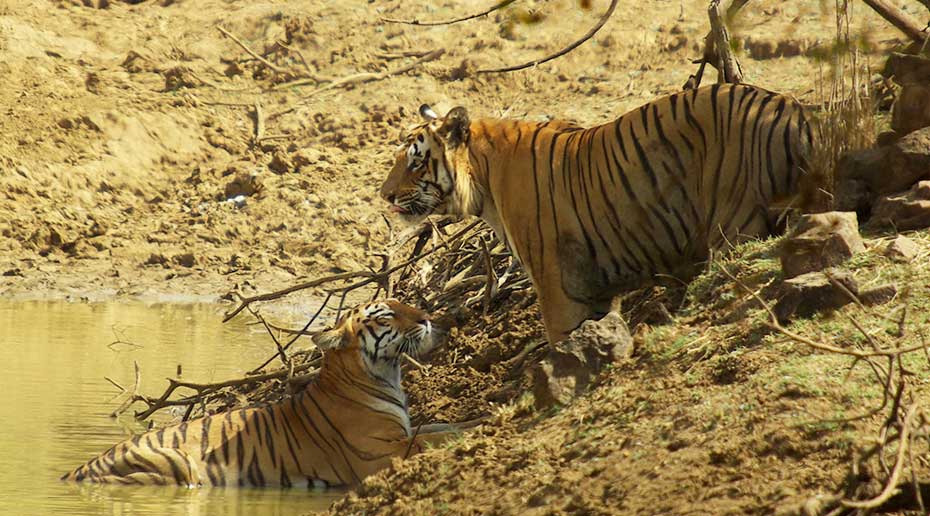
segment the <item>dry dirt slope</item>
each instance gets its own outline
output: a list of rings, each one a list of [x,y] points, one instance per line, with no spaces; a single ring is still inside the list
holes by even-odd
[[[494,416],[486,424],[456,442],[411,459],[366,480],[360,488],[332,507],[330,514],[821,514],[817,507],[835,508],[837,494],[867,499],[880,493],[898,448],[891,443],[885,450],[886,471],[876,459],[858,461],[876,441],[893,402],[883,402],[883,384],[863,360],[813,349],[765,326],[768,315],[752,297],[728,278],[730,273],[769,300],[781,276],[774,240],[743,246],[688,287],[682,310],[667,324],[637,327],[634,358],[604,371],[590,393],[565,406],[537,413],[530,394],[496,404],[497,388],[469,392],[459,405],[484,407]],[[882,254],[889,238],[870,239],[867,251],[840,268],[851,272],[863,289],[889,284],[897,285],[899,295],[889,304],[874,308],[855,306],[794,321],[786,328],[797,335],[843,349],[863,349],[873,338],[885,347],[918,345],[929,330],[930,268],[930,232],[912,234],[920,241],[920,254],[913,264],[895,264]],[[893,366],[909,371],[900,404],[930,407],[930,360],[918,350]],[[930,480],[930,449],[924,437],[912,447],[916,466],[900,478],[926,483]],[[415,400],[443,380],[425,379],[419,373],[408,375],[407,384]],[[414,406],[414,414],[427,420],[441,419],[444,411],[422,404]],[[918,507],[893,497],[881,513]],[[470,368],[467,385],[488,385],[488,377]],[[451,346],[455,349],[482,339],[473,336]],[[451,374],[441,364],[429,376]],[[485,346],[500,346],[499,339],[485,338]],[[523,341],[531,341],[534,331],[524,328]],[[509,376],[510,371],[497,371],[498,379]],[[887,369],[889,361],[882,359],[878,367]]]
[[[428,2],[413,10],[405,2],[254,2],[218,0],[126,3],[114,1],[108,9],[89,9],[67,0],[9,0],[0,7],[0,69],[6,79],[0,97],[0,270],[0,291],[9,295],[89,297],[169,293],[216,295],[234,286],[267,288],[303,277],[366,266],[386,243],[388,234],[377,192],[399,129],[415,121],[415,107],[429,101],[441,111],[462,103],[474,116],[559,117],[586,123],[604,122],[647,100],[679,88],[694,69],[690,62],[706,29],[704,1],[646,1],[626,4],[592,42],[537,70],[505,75],[462,75],[462,71],[537,58],[583,33],[607,3],[598,1],[588,11],[567,0],[528,5],[543,16],[537,24],[511,23],[522,11],[514,10],[464,24],[432,28],[384,24],[379,17],[451,17],[466,7],[454,2]],[[739,23],[743,35],[776,46],[780,40],[805,44],[831,37],[832,14],[806,2],[760,1]],[[282,40],[307,60],[307,69],[325,79],[392,70],[414,61],[401,55],[443,49],[441,58],[386,80],[304,97],[328,82],[273,90],[274,86],[293,78],[288,70],[304,71],[298,54],[274,46]],[[746,62],[747,81],[811,98],[818,64],[804,57]],[[854,17],[880,47],[893,44],[895,35],[867,11]],[[277,73],[257,62],[216,29],[221,25],[286,73]],[[255,142],[254,103],[260,102],[265,139]],[[240,205],[225,200],[260,188]]]

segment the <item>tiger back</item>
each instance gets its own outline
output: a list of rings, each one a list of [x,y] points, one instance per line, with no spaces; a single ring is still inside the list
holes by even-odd
[[[427,352],[432,345],[433,329],[426,313],[393,300],[373,302],[356,308],[333,328],[316,335],[313,340],[325,353],[318,378],[301,393],[280,402],[261,407],[242,409],[205,417],[141,434],[117,445],[62,477],[62,480],[123,484],[206,486],[333,486],[358,484],[365,477],[388,466],[394,457],[403,457],[423,450],[427,443],[439,443],[468,425],[429,425],[413,435],[401,384],[399,360],[404,352],[413,355]]]
[[[484,219],[524,265],[537,293],[550,342],[563,339],[584,320],[604,315],[615,296],[661,274],[689,278],[713,251],[750,239],[769,236],[776,226],[777,208],[791,204],[801,182],[809,178],[804,167],[814,138],[803,108],[793,99],[751,85],[715,85],[665,96],[633,110],[611,122],[587,129],[556,121],[545,123],[489,119],[471,120],[464,108],[458,106],[441,118],[425,105],[420,111],[426,121],[415,128],[396,155],[394,165],[380,192],[393,211],[413,220],[429,214],[475,215]]]

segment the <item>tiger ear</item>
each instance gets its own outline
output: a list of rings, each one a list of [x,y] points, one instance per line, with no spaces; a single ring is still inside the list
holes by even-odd
[[[428,104],[422,104],[419,108],[419,115],[427,121],[431,121],[437,119],[438,115],[432,109]]]
[[[458,106],[449,111],[446,115],[438,132],[445,138],[446,142],[449,147],[456,147],[468,141],[470,132],[469,125],[469,117],[464,107]]]
[[[344,333],[338,329],[331,329],[329,330],[325,330],[315,334],[311,337],[313,342],[315,343],[320,350],[324,351],[341,347],[344,343],[345,338]]]

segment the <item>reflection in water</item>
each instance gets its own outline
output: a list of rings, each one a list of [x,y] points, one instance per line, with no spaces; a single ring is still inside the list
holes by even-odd
[[[145,304],[129,302],[90,304],[59,302],[0,302],[0,443],[0,514],[114,514],[163,515],[178,514],[207,515],[218,514],[284,515],[324,509],[340,494],[268,489],[198,489],[85,485],[59,482],[59,476],[142,428],[130,415],[118,421],[108,416],[119,404],[112,399],[120,392],[104,379],[104,375],[127,387],[133,385],[133,361],[139,364],[142,374],[140,393],[157,394],[167,385],[163,378],[176,376],[179,363],[185,379],[204,383],[237,377],[269,355],[269,342],[263,334],[236,321],[221,325],[220,308],[211,305]]]

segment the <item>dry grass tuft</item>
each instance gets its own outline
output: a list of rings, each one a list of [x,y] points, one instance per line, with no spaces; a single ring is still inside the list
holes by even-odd
[[[812,186],[803,192],[802,208],[807,212],[828,211],[833,208],[836,179],[836,166],[842,156],[850,152],[868,148],[875,144],[877,134],[876,104],[871,100],[868,63],[863,63],[860,52],[869,39],[863,36],[851,37],[849,32],[851,11],[849,0],[836,0],[836,34],[833,46],[821,53],[821,69],[819,81],[820,101],[812,121],[815,139],[808,166]],[[824,77],[824,63],[828,66],[829,80]]]

